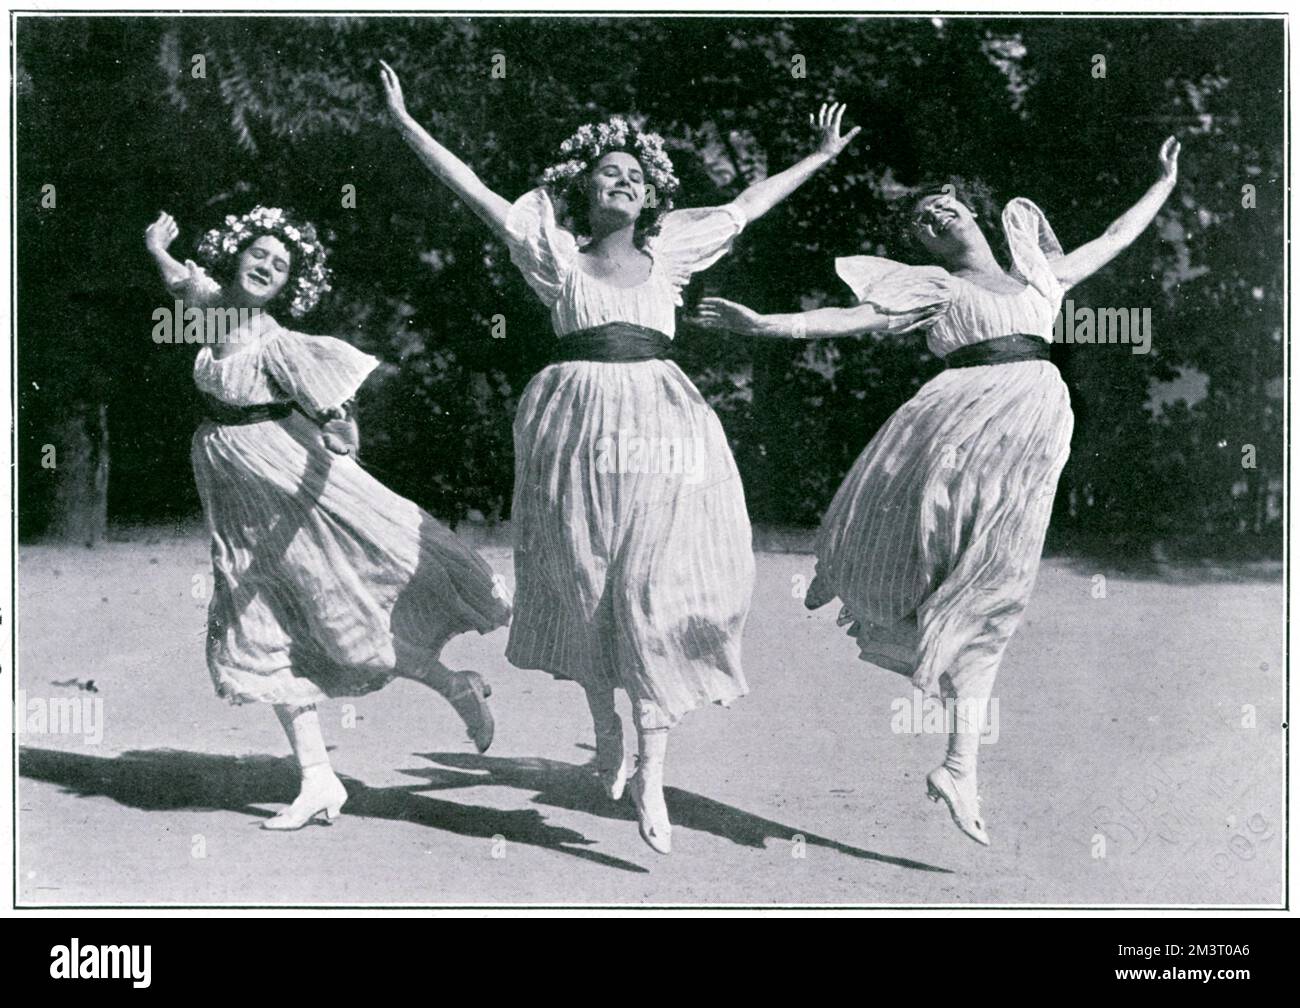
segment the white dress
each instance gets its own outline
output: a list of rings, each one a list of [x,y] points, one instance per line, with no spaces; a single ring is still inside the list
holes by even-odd
[[[915,686],[934,696],[942,693],[940,676],[946,673],[959,694],[980,679],[986,689],[1025,608],[1035,580],[1060,472],[1067,460],[1073,423],[1067,388],[1049,361],[951,368],[929,381],[887,421],[856,461],[826,513],[816,544],[817,573],[805,602],[812,609],[837,597],[843,602],[840,621],[858,641],[862,659],[911,677]],[[1017,293],[997,294],[936,267],[915,267],[867,255],[836,260],[837,271],[860,300],[893,317],[892,332],[928,328],[928,348],[940,357],[958,348],[1015,332],[1050,340],[1064,290],[1049,265],[1062,251],[1041,210],[1027,199],[1010,201],[1001,216],[1018,277],[1027,285]]]
[[[751,534],[740,477],[718,418],[680,368],[669,360],[631,363],[567,362],[548,365],[532,379],[523,394],[514,426],[515,613],[506,655],[512,663],[592,686],[624,687],[636,703],[654,704],[671,724],[692,708],[711,702],[727,703],[748,692],[741,666],[741,637],[750,604],[754,571]],[[649,279],[625,289],[588,275],[578,266],[579,247],[573,235],[558,225],[550,196],[540,188],[517,200],[506,225],[512,259],[552,315],[553,338],[618,320],[673,334],[683,285],[727,252],[746,220],[735,206],[669,212],[646,250],[654,259]]]
[[[308,704],[330,697],[358,696],[379,688],[404,671],[427,671],[449,638],[471,629],[485,634],[507,622],[509,608],[486,563],[429,514],[379,483],[350,456],[338,455],[324,446],[319,425],[296,410],[284,418],[238,425],[203,421],[193,435],[191,458],[211,540],[214,582],[209,608],[207,660],[218,693],[231,701]],[[198,389],[236,408],[294,401],[313,414],[350,400],[379,361],[341,340],[291,332],[264,314],[236,334],[245,345],[218,359],[205,344],[196,357],[193,376]],[[177,289],[188,305],[207,305],[220,289],[191,262],[189,280]]]

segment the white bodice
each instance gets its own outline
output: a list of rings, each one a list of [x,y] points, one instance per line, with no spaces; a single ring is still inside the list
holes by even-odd
[[[999,294],[936,266],[912,266],[875,256],[858,256],[836,259],[837,274],[849,285],[860,303],[868,303],[891,318],[887,330],[900,333],[926,328],[929,351],[941,358],[957,348],[1016,333],[1038,336],[1051,343],[1053,327],[1065,290],[1053,273],[1051,262],[1063,253],[1042,211],[1028,199],[1016,198],[1003,210],[1002,221],[1012,255],[1015,277],[1024,283],[1023,290]]]
[[[268,313],[261,312],[223,336],[240,346],[221,357],[213,355],[210,343],[203,344],[196,357],[192,374],[198,389],[236,407],[288,401],[296,402],[313,415],[342,404],[350,399],[380,361],[342,340],[332,337],[307,335],[282,328]],[[170,288],[190,308],[205,308],[218,302],[222,289],[194,262],[186,261],[188,276]],[[216,333],[205,331],[206,339],[216,339]]]
[[[675,332],[675,310],[682,302],[682,291],[694,273],[704,270],[725,254],[746,223],[743,213],[734,203],[719,207],[671,211],[663,216],[659,233],[648,240],[645,251],[653,258],[648,280],[634,287],[619,287],[585,273],[579,264],[580,246],[577,237],[557,223],[555,207],[545,187],[526,193],[512,206],[507,224],[507,242],[513,262],[550,312],[555,333],[561,335],[615,321],[628,322],[657,330],[671,337]]]

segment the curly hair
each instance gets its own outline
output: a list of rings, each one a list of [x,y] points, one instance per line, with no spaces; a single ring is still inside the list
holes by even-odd
[[[330,290],[330,272],[326,265],[328,251],[311,222],[298,222],[288,210],[259,206],[241,216],[227,215],[222,226],[208,230],[199,243],[195,257],[223,287],[234,282],[239,257],[258,238],[269,235],[281,241],[290,252],[289,275],[283,288],[265,307],[272,311],[284,305],[293,317],[299,318],[314,309],[322,296]]]
[[[975,213],[977,223],[998,260],[1004,264],[1010,259],[1005,237],[1000,225],[1000,206],[990,186],[978,177],[952,176],[929,176],[891,204],[889,225],[891,243],[908,250],[914,256],[926,263],[942,265],[918,238],[913,227],[917,204],[926,197],[943,194],[953,197]]]
[[[659,135],[641,130],[621,117],[614,117],[598,124],[585,124],[560,145],[559,152],[564,159],[547,168],[541,180],[561,209],[561,224],[578,235],[590,238],[590,183],[592,171],[604,156],[619,150],[637,159],[649,186],[653,187],[653,203],[647,201],[634,226],[634,243],[640,248],[659,231],[663,216],[672,209],[673,199],[680,185]]]

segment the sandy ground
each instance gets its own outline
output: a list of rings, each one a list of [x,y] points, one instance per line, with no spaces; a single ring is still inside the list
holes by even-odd
[[[997,739],[982,748],[981,789],[994,846],[985,850],[959,834],[942,808],[924,800],[924,775],[942,758],[943,735],[902,731],[897,701],[912,699],[906,680],[859,662],[831,607],[809,614],[794,595],[813,563],[804,555],[761,554],[745,656],[752,694],[731,708],[696,712],[672,737],[667,798],[676,828],[672,856],[658,856],[640,841],[629,806],[601,798],[589,774],[590,728],[579,688],[504,663],[505,631],[453,641],[448,664],[480,669],[494,685],[498,735],[488,755],[476,755],[449,706],[417,685],[400,681],[365,699],[323,707],[327,737],[351,798],[339,822],[282,835],[257,829],[260,821],[297,792],[288,746],[269,709],[227,706],[213,695],[203,661],[204,605],[192,592],[210,570],[200,536],[154,538],[89,550],[32,546],[19,550],[20,637],[19,901],[27,904],[210,903],[814,903],[1279,904],[1284,894],[1282,589],[1279,571],[1136,579],[1057,559],[1045,562],[1034,601],[1004,664],[997,690]],[[102,721],[72,733],[39,720],[55,698],[102,702]],[[509,552],[489,547],[489,562],[511,582]]]

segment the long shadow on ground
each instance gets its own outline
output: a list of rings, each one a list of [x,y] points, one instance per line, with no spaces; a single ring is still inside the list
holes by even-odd
[[[504,758],[458,753],[421,754],[432,762],[455,770],[435,769],[403,772],[425,777],[436,789],[472,786],[503,786],[536,792],[535,801],[544,805],[585,812],[609,818],[635,821],[629,802],[613,803],[597,790],[589,766],[535,758]],[[872,852],[752,814],[734,807],[682,789],[667,787],[663,790],[673,824],[708,833],[743,846],[763,848],[768,840],[790,841],[800,835],[807,846],[822,847],[852,857],[915,870],[946,873],[950,870],[909,859]]]
[[[422,754],[436,766],[401,771],[421,780],[409,786],[373,788],[353,778],[342,778],[349,792],[346,815],[410,822],[462,836],[503,839],[554,851],[618,870],[645,873],[644,867],[590,848],[595,842],[574,829],[550,824],[536,809],[506,810],[439,799],[424,793],[492,785],[533,792],[536,804],[633,822],[630,805],[610,801],[598,791],[588,766],[537,758],[511,758],[451,753]],[[273,814],[257,805],[292,801],[298,789],[297,767],[290,757],[220,755],[170,749],[130,751],[112,757],[34,747],[20,747],[18,767],[21,777],[53,784],[81,797],[102,796],[143,811],[189,810],[234,812],[264,819]],[[744,846],[762,848],[768,840],[789,841],[798,834],[810,846],[826,848],[851,857],[913,870],[947,873],[949,869],[858,848],[753,814],[681,789],[664,789],[674,824],[703,831]]]

